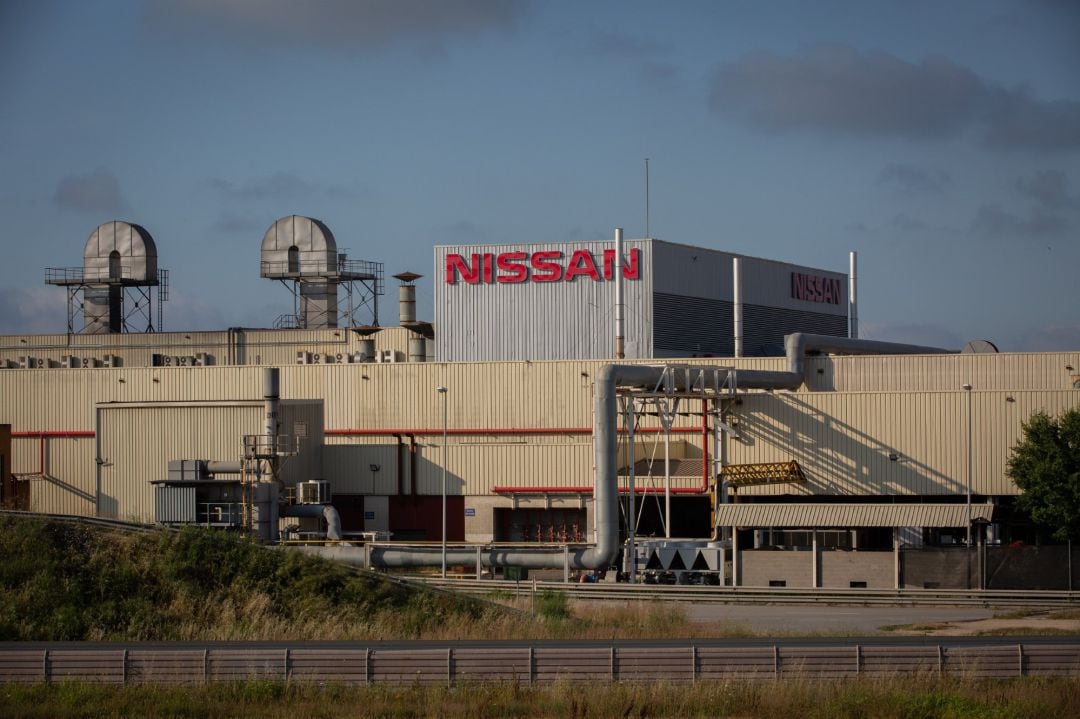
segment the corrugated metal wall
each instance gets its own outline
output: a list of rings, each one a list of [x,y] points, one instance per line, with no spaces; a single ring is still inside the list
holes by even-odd
[[[966,478],[966,411],[969,398],[959,385],[972,382],[973,490],[979,494],[1007,494],[1013,491],[1004,477],[1005,460],[1020,431],[1020,423],[1038,408],[1053,412],[1080,405],[1080,391],[1072,389],[1072,367],[1080,366],[1080,352],[1031,355],[815,358],[808,361],[812,387],[838,390],[748,395],[736,409],[745,441],[731,444],[732,463],[798,459],[808,475],[812,492],[835,494],[963,494]],[[434,387],[446,385],[449,429],[475,432],[450,437],[451,490],[484,495],[494,486],[589,486],[592,481],[592,381],[602,361],[579,361],[282,367],[281,388],[285,398],[325,398],[325,425],[332,430],[397,430],[403,450],[394,436],[330,435],[320,458],[302,467],[302,475],[316,472],[319,461],[335,492],[396,494],[400,452],[404,492],[412,492],[410,438],[415,447],[418,492],[437,493],[441,484],[442,397]],[[166,460],[204,454],[225,460],[237,456],[240,432],[260,430],[261,368],[212,367],[0,372],[0,421],[12,423],[15,473],[37,473],[40,441],[19,432],[96,429],[96,406],[107,424],[97,437],[57,437],[46,439],[46,477],[32,481],[32,506],[35,510],[93,514],[97,492],[96,442],[103,442],[102,490],[104,509],[123,517],[149,511],[148,480],[163,478]],[[699,408],[692,402],[677,423],[685,457],[701,456]],[[126,407],[125,403],[202,402],[246,403],[243,407],[188,410]],[[784,359],[764,358],[741,360],[701,360],[697,363],[773,370],[784,368]],[[655,452],[654,437],[641,438],[637,455]],[[307,409],[309,427],[317,427],[318,410]],[[695,486],[700,480],[682,477],[675,486]],[[513,431],[539,428],[556,431],[540,434]],[[760,492],[792,491],[768,487]]]
[[[734,354],[734,314],[733,261],[736,254],[653,240],[654,304],[654,356],[663,357],[714,355],[729,356]],[[782,354],[784,335],[793,331],[847,336],[847,279],[845,274],[752,257],[739,256],[742,261],[743,283],[744,353],[749,356]],[[842,289],[836,303],[814,302],[792,297],[792,272],[835,279]]]
[[[191,357],[201,353],[209,354],[212,365],[279,365],[296,363],[298,350],[336,357],[340,353],[357,353],[361,336],[344,328],[315,330],[274,330],[240,329],[215,332],[157,333],[149,334],[0,336],[0,369],[17,367],[19,356],[29,356],[46,359],[56,372],[71,372],[83,370],[64,370],[59,367],[62,358],[72,356],[81,360],[89,358],[101,362],[107,354],[120,357],[121,367],[152,366],[153,354],[161,354],[176,357]],[[372,335],[377,350],[393,350],[400,362],[407,358],[409,330],[391,325]],[[396,306],[391,308],[394,318],[397,311]]]
[[[785,485],[739,490],[746,494],[963,494],[967,491],[968,401],[971,405],[972,489],[978,495],[1014,494],[1016,490],[1004,474],[1009,450],[1021,436],[1020,423],[1039,409],[1055,414],[1080,404],[1080,392],[1073,390],[1043,391],[971,391],[958,390],[949,392],[926,392],[761,394],[746,397],[736,413],[743,439],[731,444],[731,462],[736,464],[798,460],[808,481],[804,487],[794,488]]]
[[[154,514],[152,481],[166,479],[168,461],[175,459],[239,460],[242,456],[242,435],[264,432],[263,402],[220,402],[202,404],[186,403],[179,404],[159,403],[100,405],[97,429],[100,451],[98,515],[106,517],[152,521]],[[299,454],[282,461],[281,478],[288,485],[300,480],[313,479],[321,474],[322,403],[281,402],[281,432],[291,435],[301,423],[310,440],[301,442]]]
[[[474,284],[459,281],[453,284],[446,283],[446,256],[450,253],[460,254],[468,260],[472,253],[499,253],[520,250],[528,252],[557,251],[569,254],[567,243],[532,243],[525,245],[439,246],[435,248],[435,313],[437,358],[448,361],[592,358],[614,357],[614,282],[577,278],[572,281]],[[624,250],[638,249],[641,253],[641,279],[624,281],[626,357],[650,357],[652,352],[652,301],[651,242],[646,240],[626,240]],[[603,250],[613,248],[613,242],[582,242],[572,244],[572,249],[586,249],[594,255],[601,271]]]

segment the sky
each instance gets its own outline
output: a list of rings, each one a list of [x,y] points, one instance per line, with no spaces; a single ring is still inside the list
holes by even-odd
[[[280,217],[297,213],[325,221],[349,258],[384,262],[389,282],[381,324],[395,324],[393,273],[419,272],[418,316],[433,320],[433,246],[439,244],[600,240],[622,226],[628,238],[645,236],[644,158],[649,158],[649,235],[661,239],[846,272],[848,250],[859,252],[860,327],[863,337],[956,347],[971,339],[989,339],[1005,351],[1080,350],[1080,3],[1070,0],[653,1],[485,0],[0,0],[0,209],[6,234],[0,266],[0,334],[65,331],[66,292],[44,283],[45,267],[80,267],[84,243],[97,225],[115,218],[137,223],[150,231],[171,281],[163,328],[172,331],[267,326],[293,307],[288,289],[258,275],[262,234]]]

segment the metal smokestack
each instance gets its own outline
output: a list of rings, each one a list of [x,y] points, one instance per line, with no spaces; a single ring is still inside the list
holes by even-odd
[[[615,232],[615,266],[614,270],[615,278],[615,329],[616,333],[615,342],[615,357],[622,360],[625,356],[624,347],[625,337],[623,291],[623,229],[616,227]]]
[[[734,356],[738,358],[743,356],[743,307],[742,284],[742,265],[740,257],[734,257],[733,264],[734,338]]]
[[[399,286],[399,321],[402,326],[408,326],[416,321],[416,289],[415,285],[409,284],[403,284]]]
[[[416,273],[406,271],[392,276],[401,282],[399,289],[399,325],[412,329],[416,326],[416,288],[413,283],[422,276]]]
[[[426,342],[422,327],[427,324],[418,322],[416,318],[416,288],[413,283],[422,276],[416,273],[407,271],[394,275],[394,278],[401,281],[399,288],[399,321],[401,326],[410,330],[407,349],[407,359],[411,362],[426,362]]]
[[[264,433],[268,438],[268,442],[276,444],[275,438],[278,434],[279,424],[280,400],[279,392],[280,382],[278,368],[269,367],[264,369],[263,378],[263,387],[265,422]]]
[[[849,337],[853,339],[858,338],[857,286],[857,251],[850,251],[849,256],[849,302],[848,306],[849,314]]]

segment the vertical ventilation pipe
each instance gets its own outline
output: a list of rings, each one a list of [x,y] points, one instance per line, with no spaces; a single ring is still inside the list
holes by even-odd
[[[264,368],[263,377],[263,390],[265,421],[264,433],[272,444],[276,444],[276,439],[280,423],[279,415],[280,409],[280,383],[279,368],[273,367]]]
[[[615,357],[622,360],[625,356],[625,335],[623,289],[623,229],[616,227],[615,232],[615,265],[614,269],[615,289],[615,328],[616,332],[615,343]]]
[[[743,308],[742,285],[742,264],[739,256],[733,259],[733,290],[734,312],[734,356],[738,358],[743,356]]]
[[[858,339],[857,283],[857,252],[852,250],[849,254],[849,296],[848,300],[849,322],[849,338]]]

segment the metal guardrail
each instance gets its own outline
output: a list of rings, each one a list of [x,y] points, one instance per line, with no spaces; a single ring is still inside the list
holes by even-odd
[[[970,590],[786,588],[627,584],[623,583],[572,583],[558,582],[423,578],[419,577],[403,577],[408,581],[475,596],[488,596],[495,592],[507,592],[516,596],[528,596],[537,591],[548,590],[564,592],[575,598],[602,600],[656,600],[719,603],[773,603],[806,604],[978,606],[985,607],[1042,607],[1059,608],[1080,606],[1080,592],[1039,590]]]
[[[214,647],[173,649],[115,649],[85,648],[0,649],[0,683],[84,682],[116,684],[191,684],[253,680],[361,684],[451,685],[463,682],[505,682],[540,684],[558,681],[631,682],[690,682],[714,680],[781,678],[845,679],[911,675],[976,678],[1080,676],[1080,643],[1060,644],[1005,643],[982,645],[799,645],[779,643],[770,645],[698,645],[691,643],[673,646],[622,645],[566,647],[538,644],[507,646],[493,643],[412,648],[277,648],[243,649]]]
[[[178,531],[176,528],[158,524],[146,524],[77,515],[49,514],[19,510],[0,510],[0,516],[10,516],[47,521],[98,527],[121,531],[148,534],[158,533],[164,531]]]

